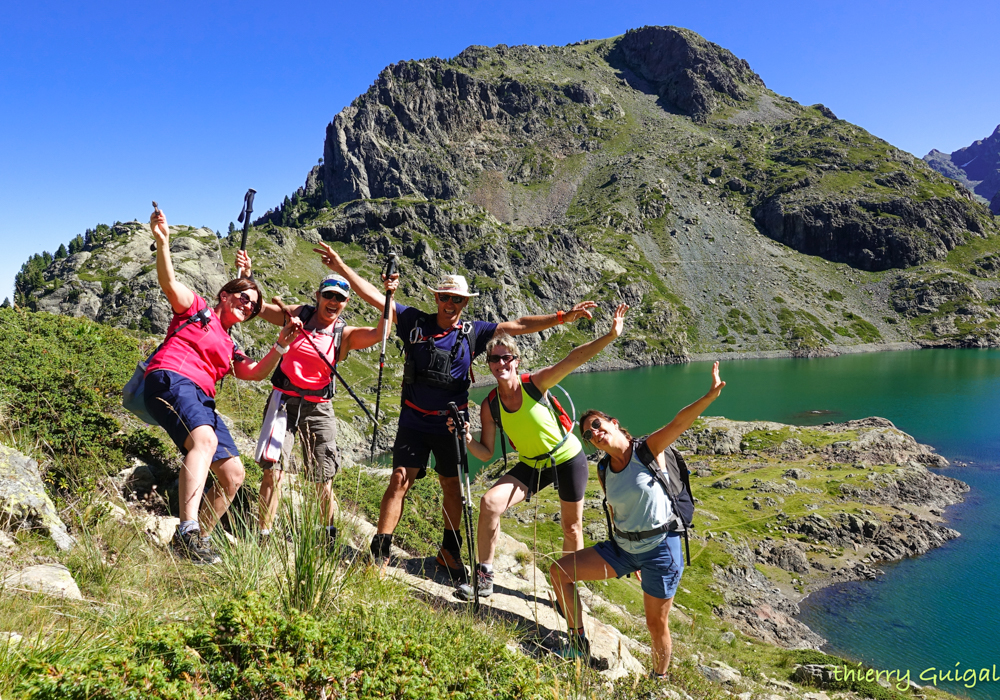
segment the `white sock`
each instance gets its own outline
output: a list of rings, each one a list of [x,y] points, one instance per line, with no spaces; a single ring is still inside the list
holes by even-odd
[[[178,530],[181,535],[187,534],[188,532],[196,530],[200,531],[199,524],[197,520],[191,520],[187,521],[181,521]]]
[[[269,536],[272,530],[268,529],[261,529],[260,531],[260,535],[265,536]]]

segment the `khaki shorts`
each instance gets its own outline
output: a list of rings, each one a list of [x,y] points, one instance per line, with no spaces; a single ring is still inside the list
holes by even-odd
[[[290,397],[286,400],[287,418],[287,426],[282,446],[282,463],[261,462],[262,469],[278,468],[289,474],[299,474],[311,482],[322,483],[332,480],[338,472],[340,465],[339,456],[336,445],[336,422],[332,403],[328,401],[318,403],[307,401],[297,397]],[[297,434],[299,438],[304,467],[292,453]]]

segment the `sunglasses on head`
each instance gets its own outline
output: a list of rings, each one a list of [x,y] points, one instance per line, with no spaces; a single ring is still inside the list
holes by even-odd
[[[438,298],[442,303],[446,303],[451,302],[457,304],[463,303],[468,300],[466,297],[459,295],[453,295],[438,293]]]
[[[321,286],[321,290],[330,287],[336,287],[348,292],[350,291],[350,285],[346,281],[336,280],[325,280]]]
[[[321,292],[321,298],[328,300],[335,300],[339,302],[343,302],[347,301],[348,297],[337,292],[333,290],[325,290]]]
[[[512,362],[514,360],[519,358],[519,356],[511,354],[507,354],[501,355],[492,354],[487,357],[487,362],[492,364],[501,363],[501,362],[505,364]]]
[[[602,425],[601,418],[595,417],[590,424],[590,428],[584,431],[582,435],[584,439],[588,442],[592,442],[593,434],[593,429],[600,429]]]

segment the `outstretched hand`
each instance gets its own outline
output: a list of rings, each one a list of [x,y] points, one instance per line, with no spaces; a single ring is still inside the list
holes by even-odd
[[[343,262],[338,253],[332,249],[330,245],[322,241],[319,248],[314,248],[313,251],[320,254],[324,265],[332,271],[336,273],[340,273]]]
[[[169,244],[169,231],[166,218],[162,210],[157,210],[151,215],[150,224],[151,231],[155,241],[160,246],[166,248]]]
[[[591,319],[593,316],[590,310],[595,308],[599,305],[595,302],[590,300],[578,303],[569,311],[564,314],[564,322],[572,322],[584,317]]]
[[[719,372],[719,363],[717,360],[712,367],[712,382],[711,387],[708,393],[712,396],[713,399],[718,397],[722,389],[726,384],[726,382],[721,380]]]
[[[630,307],[626,304],[622,303],[617,308],[614,313],[612,320],[612,324],[608,334],[613,338],[619,337],[623,330],[624,320],[626,313]]]

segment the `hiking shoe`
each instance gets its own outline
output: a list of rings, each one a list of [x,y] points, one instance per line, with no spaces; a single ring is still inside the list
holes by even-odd
[[[461,554],[457,553],[441,548],[436,557],[436,562],[438,566],[446,570],[453,581],[464,583],[468,581],[468,574],[464,565],[461,561]]]
[[[589,664],[591,660],[591,650],[590,643],[587,637],[571,633],[566,644],[555,652],[556,655],[566,660],[573,661],[578,659],[582,660],[584,664]]]
[[[485,598],[491,596],[494,591],[494,573],[485,571],[478,565],[476,571],[480,598]],[[475,594],[471,583],[463,583],[456,588],[455,596],[464,601],[470,601],[474,600]]]
[[[172,542],[173,549],[176,553],[196,564],[217,564],[221,562],[221,557],[216,553],[207,537],[202,538],[199,530],[192,530],[182,535],[176,530]]]

